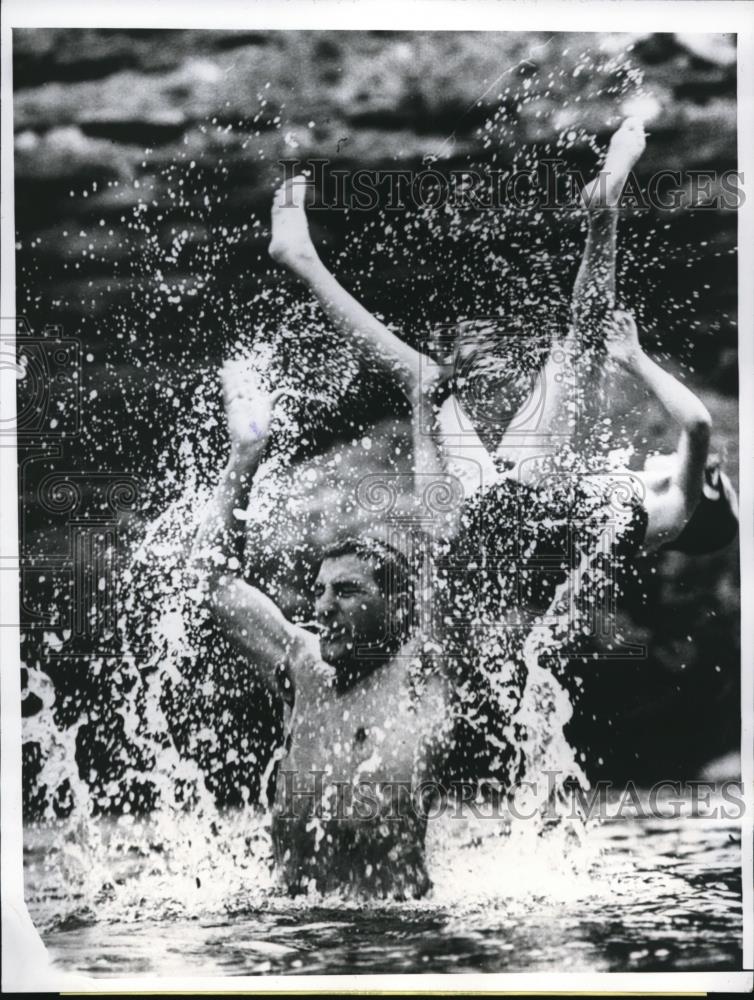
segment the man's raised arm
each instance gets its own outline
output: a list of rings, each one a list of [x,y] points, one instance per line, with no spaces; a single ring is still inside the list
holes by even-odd
[[[244,541],[243,521],[236,514],[244,509],[269,436],[272,409],[279,393],[268,395],[256,383],[244,362],[226,362],[223,368],[223,388],[231,445],[230,456],[214,494],[206,509],[192,548],[191,563],[198,574],[207,604],[215,618],[248,655],[266,681],[279,690],[287,701],[292,701],[294,692],[287,667],[300,654],[303,641],[301,631],[288,621],[271,599],[243,579],[241,567]]]

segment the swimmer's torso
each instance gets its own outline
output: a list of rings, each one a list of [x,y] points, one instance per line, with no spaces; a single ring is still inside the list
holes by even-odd
[[[423,859],[424,822],[412,806],[415,786],[432,778],[433,758],[443,725],[445,706],[441,681],[430,676],[419,700],[411,690],[408,659],[399,657],[377,669],[345,691],[337,691],[334,668],[312,657],[297,667],[294,707],[290,717],[288,743],[277,774],[273,818],[273,838],[276,862],[289,891],[304,891],[312,882],[319,891],[335,889],[381,895],[422,894],[429,886]]]

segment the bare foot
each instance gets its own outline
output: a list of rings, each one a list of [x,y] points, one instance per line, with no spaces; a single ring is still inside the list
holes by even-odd
[[[625,183],[632,168],[645,148],[646,142],[642,120],[635,117],[626,119],[617,131],[612,136],[603,167],[595,178],[584,187],[581,193],[582,203],[587,210],[616,206]]]
[[[272,236],[269,251],[271,257],[277,262],[294,268],[317,259],[316,251],[310,237],[305,211],[306,196],[310,181],[303,175],[298,175],[285,182],[276,192],[273,201],[271,221]]]

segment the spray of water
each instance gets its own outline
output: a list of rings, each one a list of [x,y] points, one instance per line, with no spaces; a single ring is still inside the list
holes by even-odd
[[[273,763],[276,723],[239,732],[236,708],[248,695],[233,677],[233,653],[211,628],[186,562],[191,542],[225,453],[216,360],[202,356],[203,327],[221,329],[227,356],[249,358],[263,385],[296,388],[301,398],[284,406],[275,447],[255,483],[249,519],[248,560],[259,585],[300,621],[311,624],[301,564],[310,566],[336,523],[363,515],[348,492],[364,458],[404,472],[411,457],[405,429],[386,420],[386,444],[352,406],[361,389],[354,352],[329,331],[314,303],[269,268],[255,289],[243,294],[221,282],[224,269],[239,247],[264,249],[266,225],[254,215],[232,226],[222,211],[227,195],[228,166],[199,166],[187,155],[162,170],[159,186],[148,172],[125,194],[126,241],[117,249],[136,274],[128,304],[107,314],[124,357],[158,395],[161,412],[172,416],[175,431],[159,460],[160,482],[152,486],[154,517],[140,527],[120,576],[120,667],[108,681],[126,752],[116,778],[82,774],[77,743],[89,718],[85,709],[71,725],[55,723],[55,689],[44,671],[29,662],[29,690],[43,705],[25,724],[25,740],[42,748],[38,785],[46,789],[46,821],[65,826],[61,852],[45,870],[57,877],[55,896],[75,899],[75,908],[138,918],[140,903],[169,913],[268,904],[274,893],[264,781]],[[351,230],[332,267],[358,298],[376,283],[402,308],[404,337],[481,314],[525,335],[543,319],[549,328],[564,319],[582,239],[571,207],[523,213],[514,203],[494,212],[473,209],[474,180],[465,205],[420,206],[399,218],[381,213]],[[585,627],[583,608],[596,599],[605,556],[602,551],[582,570],[576,590],[583,610],[573,609],[574,579],[563,581],[555,621],[504,634],[483,634],[472,681],[458,683],[468,727],[482,740],[492,772],[507,767],[524,784],[549,771],[562,775],[554,798],[566,801],[565,777],[587,787],[587,778],[563,732],[573,709],[562,675],[568,647]],[[572,871],[587,872],[596,859],[578,823],[562,824],[543,837],[543,822],[519,821],[509,815],[499,821],[447,818],[429,824],[428,855],[439,904],[481,906],[527,892],[553,898],[573,887]],[[555,88],[557,70],[542,69],[515,75],[501,83],[498,109],[481,128],[487,163],[468,163],[469,173],[536,174],[543,161],[578,154],[593,161],[600,147],[565,100],[556,139],[532,147],[516,148],[516,123],[522,115],[538,118]],[[613,100],[616,125],[629,104],[652,102],[628,54],[587,52],[569,72],[593,75],[595,95]],[[201,301],[178,371],[161,353],[161,333],[192,299]],[[622,252],[622,269],[635,285],[648,278],[641,257],[662,268],[663,238],[654,230]],[[514,383],[521,354],[501,342],[491,357],[492,374]],[[223,686],[230,688],[224,729],[200,713]],[[348,425],[340,441],[317,453],[312,444],[346,413]],[[498,611],[505,584],[493,575],[483,582],[485,606]],[[195,697],[200,712],[178,737],[176,720]],[[241,773],[250,779],[234,789],[240,804],[224,808],[222,795]],[[553,788],[540,782],[535,815],[552,806]],[[608,448],[625,443],[619,435],[596,441],[603,466]],[[185,226],[167,232],[168,207],[185,215]],[[108,417],[94,414],[88,432],[102,439]],[[125,413],[140,404],[122,383]],[[489,692],[483,711],[473,693],[481,684]],[[67,809],[55,797],[66,786]],[[156,193],[167,190],[167,206]]]

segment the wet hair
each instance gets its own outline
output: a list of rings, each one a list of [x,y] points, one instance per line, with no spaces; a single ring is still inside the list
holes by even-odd
[[[326,547],[322,554],[322,560],[353,554],[376,565],[375,578],[385,593],[394,588],[404,592],[410,584],[412,576],[408,558],[394,546],[376,537],[369,535],[362,536],[349,536],[338,540]]]
[[[361,535],[342,538],[327,546],[322,554],[321,561],[347,555],[355,554],[364,561],[368,561],[375,566],[374,577],[384,596],[397,596],[406,609],[405,623],[407,632],[413,624],[414,616],[414,577],[409,560],[398,548],[372,535]]]

